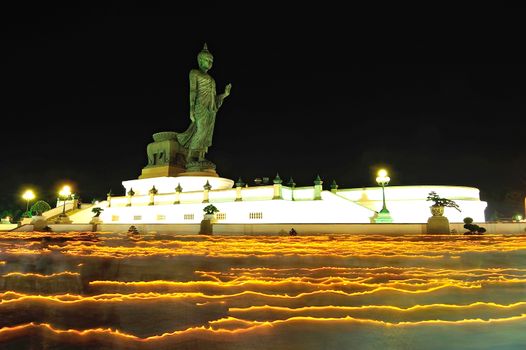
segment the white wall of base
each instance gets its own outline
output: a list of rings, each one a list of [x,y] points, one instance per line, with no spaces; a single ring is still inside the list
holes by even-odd
[[[213,189],[209,192],[195,191],[175,193],[176,178],[165,178],[131,180],[125,183],[136,181],[146,186],[141,191],[134,185],[135,196],[131,197],[124,196],[112,197],[110,201],[102,201],[96,205],[104,210],[100,217],[104,223],[144,225],[152,223],[161,224],[199,224],[203,215],[203,208],[210,203],[218,208],[217,221],[223,224],[248,224],[301,223],[307,224],[324,223],[370,223],[376,212],[382,209],[382,192],[380,187],[338,190],[334,193],[326,190],[321,192],[321,200],[314,200],[315,187],[290,188],[285,186],[261,186],[233,189]],[[394,223],[426,223],[430,213],[430,202],[425,199],[430,190],[438,191],[459,203],[461,212],[451,208],[445,208],[445,215],[451,223],[462,223],[463,219],[468,216],[479,222],[485,221],[484,211],[487,203],[479,200],[479,190],[475,188],[456,186],[391,186],[386,191],[386,203]],[[74,223],[85,224],[90,222],[94,214],[91,206],[84,206],[82,210],[69,213],[70,218]],[[152,184],[155,180],[160,193],[152,197],[146,193]],[[202,177],[183,177],[187,180],[197,181],[201,188]],[[170,182],[163,188],[166,193],[160,190],[161,180]],[[275,196],[282,199],[274,200]],[[218,182],[222,178],[215,178]]]
[[[137,224],[103,224],[97,225],[97,230],[103,232],[127,232],[131,225],[135,226],[140,233],[153,233],[188,234],[199,234],[200,224]]]

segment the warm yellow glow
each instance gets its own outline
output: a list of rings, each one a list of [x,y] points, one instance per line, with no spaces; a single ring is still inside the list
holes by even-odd
[[[60,190],[59,195],[61,197],[69,197],[71,194],[71,187],[68,185],[66,185]]]
[[[189,240],[180,240],[163,242],[143,240],[136,243],[129,241],[124,233],[122,245],[109,245],[93,244],[99,241],[112,240],[120,236],[110,233],[70,232],[68,233],[54,233],[53,237],[57,242],[65,241],[61,244],[51,246],[54,252],[67,256],[86,257],[102,257],[120,259],[128,259],[134,257],[152,257],[157,256],[172,257],[184,255],[204,255],[225,258],[243,258],[256,256],[263,259],[271,259],[278,256],[315,257],[329,256],[336,258],[360,258],[391,259],[396,258],[440,261],[446,257],[450,259],[465,253],[512,253],[525,248],[526,236],[511,237],[496,235],[486,235],[477,238],[478,244],[474,244],[471,236],[431,236],[397,235],[392,236],[364,235],[298,236],[293,239],[287,236],[282,237],[262,236],[246,236],[242,238],[231,236],[216,236],[205,239],[201,236],[184,235]],[[50,234],[43,232],[3,232],[0,239],[11,240],[28,240],[25,244],[3,248],[4,253],[41,255],[40,245],[33,245],[33,240],[45,238]],[[402,272],[397,269],[391,269],[395,276]],[[442,273],[447,270],[434,271],[433,274]],[[349,273],[350,269],[343,269],[344,273]],[[353,271],[364,272],[356,267]],[[304,269],[302,275],[310,270]]]
[[[391,343],[400,341],[404,348],[424,348],[429,338],[444,338],[456,344],[470,336],[459,348],[476,340],[474,348],[503,348],[494,344],[511,344],[508,348],[520,348],[526,322],[526,301],[524,297],[526,269],[522,261],[526,245],[526,235],[485,235],[480,237],[440,235],[407,235],[255,236],[164,235],[161,240],[144,236],[137,240],[130,240],[126,233],[94,232],[73,233],[5,232],[0,235],[0,321],[0,344],[29,344],[46,342],[64,348],[178,349],[183,347],[195,349],[227,348],[251,349],[256,342],[265,342],[265,348],[280,349],[367,348],[371,338],[366,334],[380,334]],[[40,258],[53,258],[53,269],[27,269],[24,264]],[[340,347],[324,346],[331,338],[351,339]],[[478,346],[496,337],[500,337],[489,347]],[[172,266],[178,267],[176,276]]]
[[[299,325],[310,325],[309,332],[317,332],[315,335],[321,336],[320,330],[328,332],[341,329],[345,326],[345,331],[358,329],[377,330],[387,332],[395,330],[394,340],[400,333],[404,334],[415,328],[424,333],[430,333],[431,327],[450,327],[452,335],[461,328],[460,333],[469,334],[474,327],[492,327],[497,330],[491,336],[496,337],[506,327],[515,326],[519,328],[526,318],[526,314],[504,318],[484,320],[478,319],[468,319],[456,321],[431,320],[395,323],[362,319],[350,317],[336,318],[292,317],[287,319],[264,322],[242,320],[231,317],[226,317],[212,322],[213,327],[197,326],[142,338],[132,334],[109,328],[98,327],[81,330],[73,329],[62,329],[48,323],[31,322],[10,327],[4,327],[0,329],[0,339],[12,339],[16,337],[40,335],[46,339],[51,339],[59,343],[73,344],[77,343],[81,346],[90,341],[96,343],[98,348],[114,348],[117,343],[120,348],[160,349],[172,349],[181,348],[180,344],[204,344],[208,346],[198,346],[193,348],[211,348],[215,344],[237,344],[242,341],[249,348],[251,342],[264,340],[276,344],[282,344],[283,340],[277,343],[273,342],[272,333],[281,335],[284,340],[290,329],[297,330]],[[297,337],[293,337],[291,344],[297,345]],[[306,333],[305,338],[309,341],[313,340]],[[240,328],[230,329],[232,324]],[[276,345],[269,348],[278,348]]]
[[[379,185],[383,186],[388,184],[390,180],[390,178],[388,175],[387,170],[383,169],[380,169],[377,174],[376,181]]]
[[[22,198],[27,201],[33,200],[35,197],[35,195],[33,191],[29,189],[23,193]]]
[[[11,277],[16,277],[43,278],[51,278],[59,276],[79,276],[79,273],[66,271],[64,272],[55,273],[48,275],[44,275],[36,273],[32,273],[12,272],[8,273],[1,276],[2,278]]]

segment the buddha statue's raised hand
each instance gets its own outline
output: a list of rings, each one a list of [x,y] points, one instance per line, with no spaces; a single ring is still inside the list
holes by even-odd
[[[229,84],[225,86],[225,90],[223,96],[226,97],[230,95],[230,93],[232,85],[229,82]]]

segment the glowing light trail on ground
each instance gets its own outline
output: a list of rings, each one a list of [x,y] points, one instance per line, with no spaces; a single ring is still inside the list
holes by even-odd
[[[452,349],[467,346],[481,348],[522,348],[526,341],[523,330],[526,324],[526,236],[385,236],[345,235],[302,237],[246,237],[167,236],[130,240],[126,235],[82,233],[54,234],[44,233],[8,233],[0,236],[0,345],[6,348],[22,348],[40,344],[59,349],[96,349],[106,347],[128,349],[171,349],[294,348],[309,349],[353,347],[362,348],[442,348],[446,340]]]

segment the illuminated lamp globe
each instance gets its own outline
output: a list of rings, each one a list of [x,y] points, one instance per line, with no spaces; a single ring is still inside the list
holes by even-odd
[[[29,202],[35,199],[35,195],[33,191],[29,189],[23,193],[22,197],[26,202],[26,210],[24,214],[23,213],[23,217],[30,217],[29,210]]]
[[[65,198],[69,197],[71,194],[71,187],[67,185],[66,185],[60,190],[59,195],[60,197]]]
[[[390,178],[388,175],[387,171],[384,169],[380,169],[377,174],[376,181],[380,186],[385,186],[389,184]]]
[[[35,197],[35,195],[33,191],[31,190],[27,190],[23,193],[22,197],[24,200],[29,201],[33,200]]]
[[[376,181],[382,189],[382,209],[378,213],[375,219],[374,219],[376,223],[390,223],[393,221],[389,211],[386,206],[385,193],[385,186],[387,186],[390,180],[387,171],[384,169],[380,169],[377,174]]]

